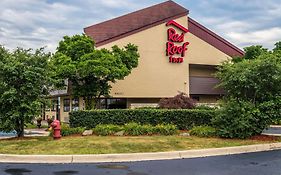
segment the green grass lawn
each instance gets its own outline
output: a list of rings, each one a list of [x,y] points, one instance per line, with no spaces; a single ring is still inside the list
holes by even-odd
[[[79,136],[72,136],[68,137],[64,137],[59,140],[54,140],[50,137],[38,137],[18,139],[0,140],[0,154],[97,154],[120,153],[152,152],[169,151],[184,150],[208,148],[214,148],[236,146],[257,144],[277,142],[281,141],[279,137],[277,140],[266,141],[249,139],[247,140],[230,139],[210,138],[187,137],[177,136],[145,136],[131,137],[127,136],[121,137],[108,136],[104,137],[94,136],[83,137]]]

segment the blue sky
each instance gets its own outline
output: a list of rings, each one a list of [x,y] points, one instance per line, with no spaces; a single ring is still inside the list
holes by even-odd
[[[45,46],[47,51],[55,51],[58,42],[65,35],[81,34],[84,27],[97,23],[162,2],[164,0],[0,0],[0,44],[10,49],[17,47],[30,48],[37,48]],[[246,46],[259,44],[271,49],[277,41],[281,41],[281,0],[174,0],[179,4],[190,10],[190,16],[213,31],[241,48]]]

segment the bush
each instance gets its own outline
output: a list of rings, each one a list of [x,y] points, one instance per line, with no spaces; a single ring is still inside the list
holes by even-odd
[[[155,126],[154,129],[154,133],[156,133],[162,135],[172,135],[177,134],[178,130],[176,126],[171,124],[165,124],[167,125],[161,124],[159,124]]]
[[[212,137],[216,136],[216,129],[212,127],[208,126],[195,126],[197,127],[193,127],[190,131],[190,135],[201,137]]]
[[[187,109],[170,109],[172,110],[164,109],[133,109],[135,110],[127,109],[113,109],[109,110],[103,110],[81,111],[75,111],[70,113],[70,127],[79,127],[94,128],[100,124],[111,124],[122,125],[133,122],[138,123],[143,125],[148,124],[155,126],[158,124],[172,124],[176,125],[180,129],[191,129],[193,126],[206,125],[210,124],[211,118],[213,118],[215,114],[215,110],[209,110]]]
[[[279,120],[276,120],[271,124],[276,125],[281,125],[281,119],[277,119]]]
[[[142,125],[135,123],[129,123],[124,125],[124,130],[126,135],[138,136],[139,135],[152,135],[153,133],[153,126],[149,125]]]
[[[124,129],[122,126],[110,124],[106,124],[108,125],[97,125],[93,130],[93,132],[97,135],[105,136],[109,135],[113,135],[115,133],[120,131]]]
[[[257,105],[257,106],[250,102],[246,101],[230,99],[229,101],[224,104],[218,111],[218,113],[213,120],[214,125],[217,129],[219,136],[229,138],[247,138],[252,136],[261,134],[263,130],[271,124],[274,120],[274,118],[280,115],[280,107],[273,102],[268,102]]]
[[[123,130],[125,133],[125,135],[137,136],[142,135],[151,135],[155,134],[162,135],[172,135],[177,133],[177,127],[174,125],[169,124],[165,125],[162,124],[162,125],[153,126],[148,124],[146,125],[142,125],[135,123],[127,123],[129,124],[121,125],[123,126],[110,124],[108,125],[97,125],[93,130],[95,134],[104,136],[108,135],[112,135],[115,133]]]
[[[184,93],[181,93],[171,98],[165,98],[160,100],[159,103],[159,108],[168,109],[193,109],[195,106],[195,101],[189,97]]]

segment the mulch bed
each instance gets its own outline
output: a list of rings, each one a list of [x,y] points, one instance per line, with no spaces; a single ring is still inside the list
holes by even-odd
[[[253,136],[249,139],[253,140],[266,141],[276,141],[280,138],[275,136],[261,135],[256,135],[258,136]]]

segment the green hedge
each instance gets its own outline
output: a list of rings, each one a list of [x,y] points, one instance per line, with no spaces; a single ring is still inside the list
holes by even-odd
[[[93,127],[93,132],[97,135],[103,136],[112,135],[120,131],[124,131],[124,135],[136,136],[143,135],[154,135],[152,134],[159,135],[172,135],[177,134],[178,130],[176,126],[171,124],[159,124],[155,126],[153,126],[149,124],[141,125],[137,123],[130,123],[123,125],[119,125],[107,124],[97,125],[94,129]]]
[[[168,110],[164,109],[136,109],[132,110],[128,109],[114,109],[110,110],[103,110],[81,111],[70,112],[70,127],[85,127],[89,129],[94,128],[99,124],[111,124],[122,125],[133,122],[143,124],[149,124],[153,125],[164,124],[172,124],[176,125],[180,129],[190,129],[194,126],[204,125],[208,125],[213,117],[215,116],[215,110],[186,109],[179,109],[171,110],[173,109]]]

